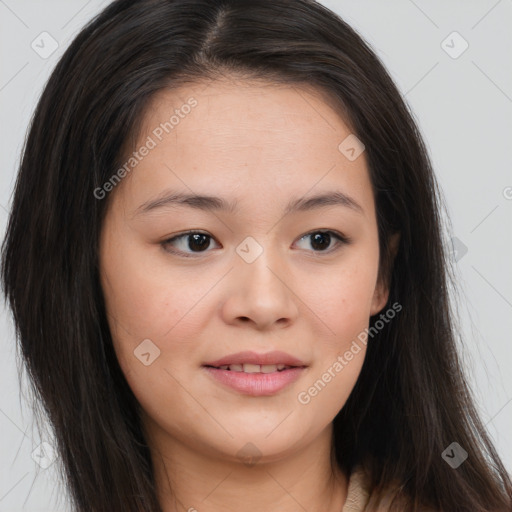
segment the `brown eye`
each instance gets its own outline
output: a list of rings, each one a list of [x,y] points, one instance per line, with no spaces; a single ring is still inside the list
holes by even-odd
[[[213,238],[209,235],[204,233],[191,231],[174,237],[164,241],[161,245],[169,252],[176,254],[183,254],[186,258],[192,253],[208,252],[206,250],[210,247],[210,243]],[[177,251],[171,248],[177,246]]]
[[[303,240],[309,238],[311,240],[309,245],[314,249],[314,252],[331,252],[337,248],[341,245],[350,243],[350,240],[342,234],[332,231],[328,230],[324,231],[317,230],[302,236],[300,240]],[[337,244],[331,244],[333,240],[337,241]]]

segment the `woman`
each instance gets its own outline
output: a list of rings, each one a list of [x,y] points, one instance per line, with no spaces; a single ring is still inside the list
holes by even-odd
[[[56,67],[40,99],[24,149],[3,254],[2,282],[13,312],[22,353],[36,391],[53,425],[71,497],[76,511],[278,510],[283,511],[511,511],[512,483],[477,414],[458,359],[447,287],[449,260],[441,235],[441,197],[422,138],[395,85],[373,52],[351,28],[326,8],[310,0],[184,0],[115,0],[79,33]]]

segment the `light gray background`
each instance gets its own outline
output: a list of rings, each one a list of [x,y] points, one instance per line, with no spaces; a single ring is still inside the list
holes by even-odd
[[[512,257],[512,154],[510,150],[512,143],[512,0],[425,0],[361,1],[323,0],[323,4],[338,13],[366,39],[381,58],[411,107],[427,143],[436,173],[444,192],[453,226],[453,233],[444,234],[447,240],[454,236],[468,249],[454,256],[459,279],[461,326],[466,345],[465,360],[481,412],[508,470],[512,472],[512,339],[512,279],[510,268]],[[17,165],[29,120],[43,86],[55,64],[81,27],[111,0],[56,1],[0,0],[0,110],[1,114],[0,231],[3,239]],[[40,438],[26,399],[25,386],[20,390],[16,371],[13,327],[4,303],[0,316],[0,512],[65,510],[65,492],[58,483],[55,463],[44,469],[32,459],[32,452],[44,441],[53,444],[47,433]],[[49,36],[39,36],[46,31],[58,42],[58,49],[45,59],[30,47],[34,40],[43,52],[51,49]],[[465,41],[451,34],[456,30],[470,46],[459,56]]]

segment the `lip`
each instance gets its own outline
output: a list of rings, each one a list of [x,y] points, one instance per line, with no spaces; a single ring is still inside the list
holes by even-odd
[[[269,396],[277,393],[297,380],[306,371],[306,367],[296,367],[270,373],[249,373],[219,369],[205,366],[204,369],[212,378],[224,385],[242,394],[253,396]]]
[[[273,351],[262,354],[259,354],[253,351],[244,351],[235,353],[214,361],[204,363],[203,366],[208,366],[217,367],[234,364],[244,364],[271,365],[284,364],[288,366],[303,367],[307,366],[307,364],[299,359],[289,354],[282,351]]]
[[[239,393],[252,396],[269,396],[277,393],[293,383],[307,370],[307,364],[301,360],[283,351],[273,351],[262,354],[251,351],[243,351],[203,364],[203,368],[209,376],[226,387],[233,389]],[[222,365],[244,364],[273,365],[283,364],[290,367],[283,370],[269,373],[250,373],[219,369]]]

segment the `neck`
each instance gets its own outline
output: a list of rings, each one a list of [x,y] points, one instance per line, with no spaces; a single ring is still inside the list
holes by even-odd
[[[163,512],[224,512],[228,510],[243,510],[247,512],[259,512],[263,510],[270,512],[340,512],[346,500],[348,483],[346,476],[337,466],[333,469],[331,462],[332,424],[308,444],[289,453],[276,455],[272,460],[262,458],[254,463],[231,458],[210,448],[187,444],[169,435],[152,422],[147,420],[146,429],[151,449],[158,495]]]

